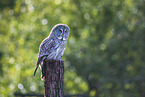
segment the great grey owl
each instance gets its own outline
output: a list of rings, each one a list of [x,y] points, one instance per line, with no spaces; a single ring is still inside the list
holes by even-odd
[[[63,54],[65,49],[65,44],[66,46],[67,41],[70,31],[69,27],[67,25],[63,24],[58,24],[54,26],[51,31],[49,36],[43,40],[41,44],[40,44],[38,56],[37,61],[36,68],[34,72],[34,77],[38,68],[39,65],[41,70],[42,69],[43,72],[43,61],[44,59],[48,59],[61,60]],[[43,77],[43,73],[41,76]]]

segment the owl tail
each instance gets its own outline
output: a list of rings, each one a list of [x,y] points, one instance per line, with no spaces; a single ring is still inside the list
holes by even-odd
[[[34,77],[38,68],[38,66],[37,64],[35,71],[34,72]]]
[[[41,64],[42,61],[43,62],[43,60],[47,57],[45,56],[41,57],[38,57],[37,61],[36,68],[34,72],[34,77],[38,68],[39,64]],[[43,65],[42,67],[43,63],[42,63],[41,68],[43,69]],[[42,70],[42,72],[45,72],[43,70]],[[42,74],[43,74],[43,73],[42,73]]]
[[[38,57],[37,61],[36,68],[34,72],[34,77],[35,75],[37,70],[40,62],[41,62],[41,58]]]

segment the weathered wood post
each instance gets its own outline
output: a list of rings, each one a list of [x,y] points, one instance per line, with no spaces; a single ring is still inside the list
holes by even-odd
[[[62,60],[49,60],[45,59],[44,62],[44,72],[45,76],[44,83],[45,90],[44,97],[64,97],[64,64]]]

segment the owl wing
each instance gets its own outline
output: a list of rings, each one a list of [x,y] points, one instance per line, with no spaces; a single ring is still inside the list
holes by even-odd
[[[48,38],[44,39],[44,40],[41,44],[39,50],[39,57],[48,56],[52,50],[54,50],[57,46],[57,44],[54,39],[48,39],[50,38],[46,39]]]
[[[40,45],[39,50],[39,52],[37,60],[36,68],[34,72],[34,77],[35,75],[37,70],[40,63],[46,58],[47,58],[47,57],[50,53],[53,48],[55,47],[56,43],[53,39],[49,39],[49,37],[47,38],[45,38]]]

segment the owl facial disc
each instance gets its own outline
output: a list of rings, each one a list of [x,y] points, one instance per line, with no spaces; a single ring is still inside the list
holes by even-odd
[[[59,24],[53,28],[52,32],[54,32],[56,37],[60,40],[63,41],[68,39],[69,33],[69,27],[67,25],[63,24]]]

